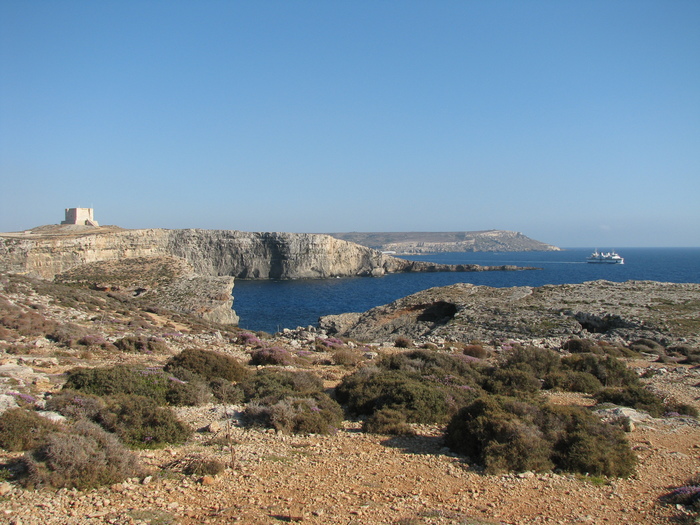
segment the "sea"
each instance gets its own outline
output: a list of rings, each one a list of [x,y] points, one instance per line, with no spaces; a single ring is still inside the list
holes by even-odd
[[[239,326],[247,330],[274,333],[286,328],[315,326],[320,316],[350,312],[362,312],[428,288],[463,282],[494,287],[529,286],[540,286],[548,284],[574,284],[597,280],[620,282],[631,280],[647,280],[680,283],[700,283],[700,248],[630,248],[616,250],[625,260],[624,265],[591,264],[585,262],[593,250],[586,248],[571,248],[552,252],[466,252],[400,256],[406,259],[452,264],[537,266],[538,270],[514,271],[411,273],[388,274],[382,277],[356,277],[308,280],[258,281],[236,279],[234,289],[234,309],[240,318]]]

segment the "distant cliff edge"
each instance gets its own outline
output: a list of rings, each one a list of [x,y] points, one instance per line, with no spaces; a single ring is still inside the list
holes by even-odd
[[[23,232],[0,234],[0,271],[23,274],[48,279],[81,265],[103,261],[112,261],[138,257],[155,257],[172,256],[184,259],[197,274],[209,276],[229,276],[245,279],[294,279],[354,276],[376,276],[399,272],[516,270],[524,268],[509,266],[486,267],[474,265],[441,265],[403,260],[384,254],[380,251],[324,234],[268,233],[243,232],[235,230],[167,229],[126,230],[113,226],[90,227],[66,225],[62,226],[44,226]]]
[[[359,232],[337,233],[330,233],[331,236],[382,251],[390,251],[399,254],[413,254],[447,252],[478,252],[511,251],[560,251],[558,247],[532,239],[518,232],[499,230],[489,230],[485,231],[447,232],[381,232],[367,233]]]

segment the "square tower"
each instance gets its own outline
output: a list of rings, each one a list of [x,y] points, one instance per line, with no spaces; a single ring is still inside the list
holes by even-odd
[[[67,208],[65,211],[65,220],[60,223],[63,225],[79,225],[100,226],[93,218],[93,208]]]

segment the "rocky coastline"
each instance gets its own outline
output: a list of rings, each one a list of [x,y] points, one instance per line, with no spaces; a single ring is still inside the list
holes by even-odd
[[[156,229],[128,230],[113,226],[92,227],[73,225],[44,226],[23,232],[0,234],[0,271],[97,287],[120,287],[134,294],[149,293],[153,301],[162,306],[179,311],[198,314],[209,320],[234,324],[239,320],[233,310],[231,292],[235,279],[318,279],[349,276],[378,276],[400,272],[458,272],[530,270],[535,269],[512,266],[449,265],[409,261],[391,256],[370,248],[322,234],[256,233],[227,230],[174,230]],[[119,284],[123,275],[138,275],[141,267],[156,268],[170,277],[165,280],[153,274],[148,283]]]
[[[397,436],[364,432],[362,419],[347,417],[332,434],[294,434],[245,425],[246,406],[237,402],[209,402],[194,406],[172,406],[178,418],[194,431],[186,443],[133,451],[146,470],[142,475],[92,489],[25,487],[13,479],[14,466],[27,453],[0,449],[0,462],[5,474],[0,483],[0,520],[13,525],[115,525],[297,522],[318,525],[405,523],[444,525],[455,523],[504,524],[653,523],[663,525],[692,522],[694,509],[664,500],[673,487],[680,487],[700,469],[700,425],[695,417],[653,417],[642,411],[616,407],[604,409],[625,421],[626,434],[638,463],[636,474],[628,478],[608,478],[555,471],[490,474],[473,461],[446,448],[443,425],[411,423],[411,434]],[[641,335],[669,345],[698,345],[699,286],[644,282],[614,283],[602,282],[534,288],[447,287],[429,290],[362,314],[352,314],[344,333],[356,333],[358,338],[339,338],[341,320],[325,317],[320,327],[307,327],[276,334],[251,334],[198,317],[153,307],[154,282],[164,289],[193,271],[188,265],[158,264],[146,257],[138,276],[132,267],[111,268],[112,282],[81,289],[81,279],[94,282],[98,274],[67,272],[54,282],[0,273],[0,412],[21,408],[61,421],[61,415],[46,410],[47,403],[61,392],[69,370],[128,366],[155,374],[173,357],[193,347],[236,359],[255,374],[305,371],[315,375],[330,392],[348,375],[361,370],[373,371],[380,360],[422,347],[439,356],[460,356],[477,337],[493,365],[518,342],[561,350],[561,341],[574,337],[628,344]],[[651,352],[626,361],[626,365],[650,392],[697,407],[700,368]],[[593,395],[555,390],[541,392],[550,404],[596,408]],[[291,359],[275,365],[247,364],[265,347]],[[225,466],[215,474],[192,473],[187,466],[204,460]],[[155,342],[153,349],[126,349],[122,341]],[[415,340],[405,349],[398,337]]]
[[[453,340],[462,341],[515,341],[532,342],[556,348],[571,337],[587,337],[617,343],[642,338],[649,338],[665,344],[700,344],[700,284],[682,284],[647,281],[630,281],[621,283],[606,281],[593,281],[580,284],[552,285],[528,287],[495,288],[464,283],[425,290],[362,313],[348,313],[322,317],[318,324],[331,335],[377,341],[391,339],[401,335],[423,342]]]

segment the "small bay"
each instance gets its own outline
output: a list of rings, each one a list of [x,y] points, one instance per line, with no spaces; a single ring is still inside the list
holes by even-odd
[[[318,280],[254,281],[236,280],[234,291],[234,309],[240,317],[240,327],[254,331],[276,332],[284,328],[314,325],[320,316],[349,312],[361,312],[428,288],[462,282],[495,287],[528,286],[540,286],[548,284],[572,284],[601,279],[618,282],[630,280],[648,280],[679,283],[689,282],[700,283],[700,248],[629,248],[617,250],[625,259],[625,265],[588,264],[584,261],[593,249],[572,248],[556,252],[474,252],[442,253],[403,257],[412,260],[419,260],[448,264],[511,265],[538,267],[542,270],[451,273],[418,273],[392,274],[377,278],[363,277]]]

